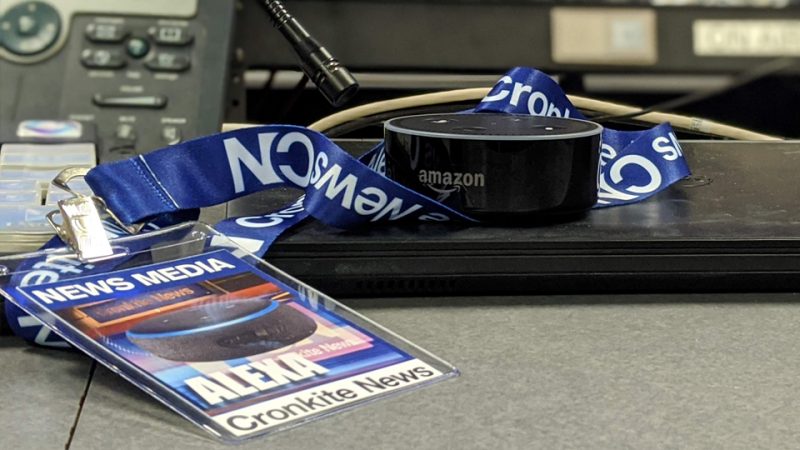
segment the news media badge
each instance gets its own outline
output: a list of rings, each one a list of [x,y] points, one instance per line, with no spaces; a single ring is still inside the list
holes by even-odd
[[[108,259],[102,270],[87,271],[38,284],[15,285],[13,275],[5,277],[2,287],[4,295],[71,343],[223,441],[238,441],[292,427],[331,413],[458,375],[457,370],[446,362],[378,326],[344,306],[251,255],[237,249],[220,234],[200,223],[160,232],[180,236],[179,243],[128,252],[115,262],[124,269],[108,270]],[[148,239],[146,233],[126,240]],[[59,259],[58,253],[39,256]],[[153,241],[170,241],[166,235]],[[127,246],[115,240],[114,248]]]

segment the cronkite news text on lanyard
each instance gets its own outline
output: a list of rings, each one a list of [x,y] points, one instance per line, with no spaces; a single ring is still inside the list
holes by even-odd
[[[330,226],[346,229],[395,221],[461,221],[475,223],[479,221],[408,188],[386,177],[382,143],[357,160],[323,135],[302,127],[285,125],[269,125],[216,134],[178,144],[126,160],[96,166],[85,175],[86,182],[102,201],[101,209],[108,207],[123,224],[149,223],[164,226],[188,218],[199,208],[219,204],[257,191],[285,186],[303,189],[306,194],[287,207],[259,216],[228,218],[213,227],[253,253],[263,254],[283,232],[310,216]],[[648,198],[690,173],[676,137],[668,123],[643,131],[603,130],[598,177],[598,208],[629,204]],[[497,112],[585,119],[548,75],[534,69],[516,67],[500,79],[485,98],[470,113]],[[12,304],[5,302],[9,323],[16,333],[41,345],[63,345]],[[59,265],[69,273],[81,270],[81,262]],[[57,237],[47,247],[64,245]]]

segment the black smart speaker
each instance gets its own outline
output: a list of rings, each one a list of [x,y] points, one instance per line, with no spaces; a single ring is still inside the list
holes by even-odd
[[[412,189],[482,221],[497,222],[543,219],[581,215],[593,207],[597,200],[598,167],[602,126],[588,121],[562,118],[490,113],[471,114],[436,114],[402,117],[387,121],[385,125],[386,172],[388,177]]]
[[[300,341],[312,335],[317,329],[316,321],[287,305],[265,298],[257,298],[204,303],[154,317],[137,324],[126,332],[129,341],[161,358],[177,361],[219,361],[249,356],[278,349]]]

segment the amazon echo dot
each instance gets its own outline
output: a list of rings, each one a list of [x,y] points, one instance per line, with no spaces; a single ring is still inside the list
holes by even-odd
[[[598,169],[602,127],[594,122],[563,118],[491,113],[470,114],[435,114],[401,117],[385,122],[386,173],[388,177],[416,191],[479,220],[493,222],[505,222],[522,219],[535,219],[583,214],[594,206],[597,200]]]
[[[201,304],[154,317],[137,324],[126,332],[129,341],[161,358],[177,361],[219,361],[249,356],[278,349],[300,341],[312,335],[317,329],[316,322],[301,312],[287,305],[265,298],[254,298]]]

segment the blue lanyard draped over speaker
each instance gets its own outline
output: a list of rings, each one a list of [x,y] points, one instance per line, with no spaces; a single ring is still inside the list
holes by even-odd
[[[270,125],[221,133],[185,142],[130,159],[97,166],[88,173],[86,181],[97,196],[102,197],[110,209],[125,223],[149,222],[177,212],[215,205],[261,190],[287,186],[303,189],[306,193],[290,206],[258,216],[229,218],[214,227],[253,253],[263,254],[280,234],[309,216],[337,228],[353,228],[395,221],[458,221],[479,223],[474,219],[385,177],[383,143],[357,160],[321,134],[298,126]],[[667,123],[639,132],[603,130],[598,185],[598,207],[622,205],[642,200],[662,190],[690,173],[675,135]],[[502,77],[489,93],[471,113],[498,112],[584,119],[583,115],[574,107],[557,84],[546,74],[530,68],[515,68]],[[20,311],[6,301],[10,324],[20,334],[29,338],[39,331],[19,328]]]
[[[127,160],[98,166],[87,175],[86,181],[126,223],[146,221],[165,213],[214,205],[261,190],[284,186],[305,189],[305,196],[283,209],[260,216],[228,219],[215,226],[220,231],[237,239],[253,252],[262,253],[285,230],[310,215],[326,224],[340,228],[353,228],[374,223],[403,220],[420,221],[478,221],[384,177],[383,146],[379,146],[357,160],[321,134],[297,126],[274,125],[244,129],[203,137]],[[629,132],[605,129],[602,136],[598,207],[626,204],[644,199],[688,175],[689,171],[676,138],[667,123],[645,131]],[[517,67],[500,79],[484,100],[474,109],[474,113],[493,112],[584,118],[550,77],[540,71]]]

